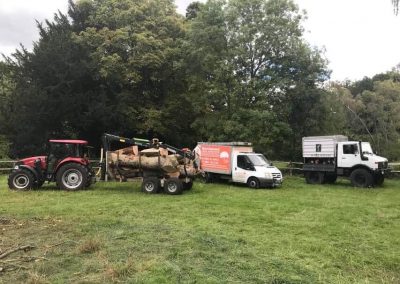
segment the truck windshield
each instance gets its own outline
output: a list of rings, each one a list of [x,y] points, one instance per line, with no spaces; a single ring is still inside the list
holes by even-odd
[[[249,160],[251,161],[254,166],[264,166],[269,165],[269,161],[264,157],[266,156],[260,155],[248,155]]]
[[[371,154],[372,156],[373,152],[372,148],[369,142],[362,142],[361,145],[362,143],[361,147],[362,145],[362,153],[365,154]]]

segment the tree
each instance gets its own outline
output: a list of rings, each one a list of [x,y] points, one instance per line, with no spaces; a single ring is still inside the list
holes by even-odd
[[[394,11],[397,16],[399,9],[399,0],[392,0],[392,3],[394,7]]]
[[[187,59],[189,63],[190,87],[198,111],[194,125],[202,138],[213,140],[233,140],[240,139],[252,141],[263,151],[292,147],[290,140],[293,129],[289,122],[290,111],[297,111],[292,109],[293,97],[300,94],[297,90],[309,91],[316,88],[318,84],[326,79],[329,74],[325,67],[326,63],[318,50],[310,48],[303,40],[301,23],[303,15],[292,1],[276,0],[269,1],[261,0],[232,0],[226,3],[223,1],[209,0],[190,23],[188,36]],[[252,129],[247,133],[246,128]]]

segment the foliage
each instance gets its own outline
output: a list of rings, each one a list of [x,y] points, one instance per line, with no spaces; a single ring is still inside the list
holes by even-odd
[[[303,92],[318,92],[317,85],[329,76],[319,50],[311,49],[303,40],[301,22],[304,16],[292,1],[267,1],[261,0],[231,1],[227,2],[214,0],[210,0],[200,9],[195,18],[190,21],[187,51],[189,66],[189,88],[194,99],[196,114],[193,126],[198,130],[200,137],[212,140],[234,140],[241,139],[253,142],[261,151],[275,153],[278,148],[293,147],[292,143],[288,143],[296,126],[292,125],[289,117],[296,111],[293,107],[296,100],[306,100]],[[288,155],[291,151],[283,151]]]
[[[195,183],[193,190],[180,196],[156,195],[146,195],[141,192],[139,183],[125,183],[113,182],[96,184],[89,190],[74,192],[64,192],[55,189],[54,185],[46,185],[42,190],[26,192],[11,192],[6,189],[6,179],[0,176],[0,190],[3,204],[0,208],[3,250],[26,244],[36,245],[36,249],[29,253],[29,257],[38,257],[36,262],[23,258],[25,270],[3,271],[1,278],[5,283],[26,283],[35,275],[41,275],[45,282],[101,283],[108,282],[137,283],[319,283],[399,283],[400,276],[400,243],[398,237],[400,233],[399,180],[386,180],[383,188],[375,189],[354,189],[347,180],[341,180],[335,185],[307,185],[303,178],[287,177],[282,188],[273,190],[250,190],[245,187],[222,184],[207,184]],[[22,252],[2,260],[18,259]]]
[[[302,24],[305,16],[291,0],[210,0],[205,3],[193,2],[188,6],[186,18],[178,15],[173,0],[121,0],[83,0],[75,2],[70,0],[68,15],[56,13],[53,19],[37,25],[41,36],[30,52],[22,47],[0,64],[0,132],[3,148],[12,158],[43,153],[46,140],[50,138],[82,138],[99,147],[101,133],[107,132],[132,137],[157,138],[179,147],[194,147],[197,141],[232,141],[245,140],[253,143],[256,149],[275,159],[301,160],[301,137],[309,135],[344,134],[358,139],[371,140],[378,151],[392,158],[400,158],[398,104],[400,75],[399,69],[355,82],[332,83],[326,88],[324,82],[330,77],[323,51],[309,45],[304,38]]]
[[[347,135],[351,136],[355,139],[370,141],[377,152],[394,160],[398,160],[400,156],[400,73],[394,70],[383,74],[378,74],[372,78],[365,78],[359,81],[353,83],[348,86],[338,85],[332,86],[332,92],[337,98],[336,103],[342,106],[347,113],[345,117],[348,126]]]

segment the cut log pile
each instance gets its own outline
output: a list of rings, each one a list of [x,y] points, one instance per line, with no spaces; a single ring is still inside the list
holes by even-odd
[[[170,177],[193,176],[197,173],[192,161],[177,154],[169,154],[167,149],[159,148],[152,148],[139,151],[138,146],[131,146],[112,152],[108,152],[108,172],[111,178],[119,180],[125,180],[128,178],[132,178],[141,176],[142,171],[148,171],[159,172],[167,175]]]

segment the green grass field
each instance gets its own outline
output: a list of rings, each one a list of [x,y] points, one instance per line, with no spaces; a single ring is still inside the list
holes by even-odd
[[[400,180],[387,180],[381,189],[358,189],[351,187],[349,182],[344,180],[334,185],[309,186],[300,178],[287,178],[282,188],[273,190],[251,190],[243,187],[226,184],[195,184],[193,190],[180,196],[142,194],[138,183],[98,183],[88,191],[70,192],[58,191],[51,185],[37,191],[23,192],[10,192],[6,185],[6,176],[1,176],[0,181],[0,254],[10,249],[24,245],[32,245],[36,248],[26,252],[18,251],[0,260],[0,283],[106,283],[110,282],[147,283],[400,283]]]

